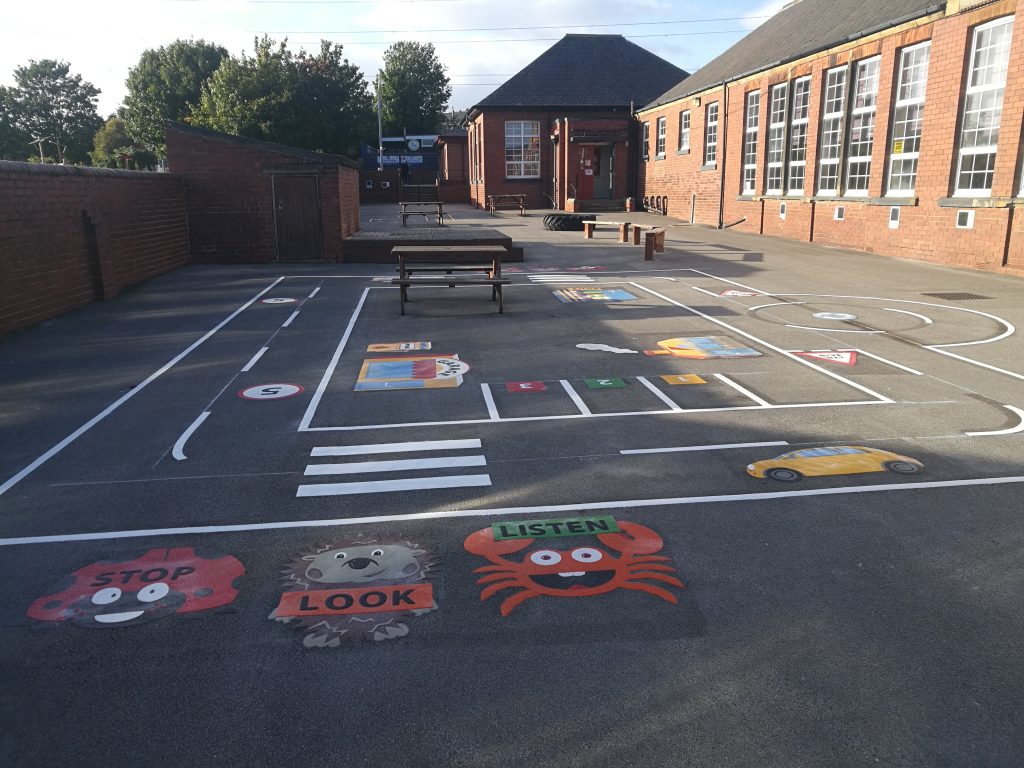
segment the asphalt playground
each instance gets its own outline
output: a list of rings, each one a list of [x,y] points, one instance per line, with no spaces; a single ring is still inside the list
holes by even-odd
[[[447,226],[499,228],[525,249],[525,262],[507,266],[503,315],[485,287],[413,288],[403,317],[390,265],[195,266],[154,280],[121,295],[0,340],[0,763],[9,766],[815,766],[1012,766],[1024,764],[1024,299],[1022,280],[692,226],[648,214],[631,214],[633,222],[667,225],[666,251],[645,263],[642,247],[617,243],[614,228],[599,228],[594,240],[541,228],[542,211],[491,216],[464,207]],[[398,226],[392,207],[367,207],[365,222]]]

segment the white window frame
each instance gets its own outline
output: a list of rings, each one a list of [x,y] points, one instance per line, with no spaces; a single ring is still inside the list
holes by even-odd
[[[850,90],[851,94],[850,124],[847,133],[847,155],[845,159],[845,195],[849,197],[868,197],[870,192],[875,127],[877,120],[877,102],[880,77],[880,56],[876,56],[856,62]],[[857,119],[863,120],[863,129],[868,131],[869,137],[865,140],[855,141]],[[862,147],[866,144],[867,153],[853,154],[857,143]],[[866,181],[863,188],[853,188],[854,181],[862,178]],[[854,166],[866,166],[866,174],[854,173]],[[865,103],[858,105],[858,99],[862,97]]]
[[[505,179],[532,179],[541,177],[540,121],[505,121]],[[527,151],[536,155],[536,159],[527,159]],[[536,173],[528,172],[528,166],[536,166]],[[509,172],[515,170],[518,164],[519,173]],[[520,159],[513,159],[518,151]],[[530,139],[537,139],[533,143]]]
[[[1012,41],[1014,16],[1006,16],[978,26],[973,29],[964,101],[961,113],[961,130],[959,139],[954,195],[958,197],[990,197],[992,193],[991,180],[987,187],[965,187],[960,185],[968,157],[973,164],[979,156],[986,155],[990,170],[983,172],[993,180],[1007,70]],[[1005,51],[1001,62],[997,60],[1001,51],[990,48],[984,49],[985,63],[979,68],[979,41],[985,33],[1001,27],[1006,28]],[[968,127],[986,122],[984,115],[988,115],[987,121],[990,128],[990,143],[982,145],[975,144],[968,146],[966,142],[968,134],[973,131],[981,134],[984,129]],[[980,72],[994,67],[995,79],[979,85],[973,83]],[[974,111],[969,107],[977,99],[983,104],[981,109]],[[978,114],[976,118],[970,119],[971,113]]]
[[[788,139],[786,186],[787,194],[803,194],[806,184],[806,161],[808,140],[811,85],[811,76],[804,76],[793,81]],[[793,182],[798,172],[801,180],[798,186]]]
[[[755,90],[746,93],[745,101],[743,172],[741,182],[741,194],[756,194],[757,170],[757,151],[759,135],[760,90]]]
[[[785,82],[771,87],[769,91],[768,125],[768,139],[766,152],[765,195],[782,195],[784,190],[784,180],[786,136],[786,119],[788,112],[788,105],[789,83]],[[777,186],[773,184],[773,176],[777,172]],[[777,145],[778,149],[773,151],[773,142]]]
[[[719,103],[716,101],[708,104],[706,108],[705,121],[704,165],[712,165],[717,164],[718,128],[719,124]]]
[[[650,158],[649,150],[650,134],[650,125],[649,121],[644,121],[642,124],[642,159],[646,161]]]
[[[690,148],[690,127],[691,115],[690,110],[685,110],[680,112],[680,124],[678,144],[678,151],[683,152],[689,152]]]
[[[660,158],[664,158],[666,153],[666,145],[667,117],[658,117],[656,123],[656,157]]]
[[[819,161],[817,191],[819,195],[838,196],[842,177],[843,153],[849,67],[845,65],[826,71],[818,154]],[[826,177],[835,179],[834,183],[830,186],[825,183],[826,170],[830,171]],[[834,140],[829,142],[830,133]]]
[[[931,41],[904,48],[900,54],[896,93],[890,132],[892,137],[887,184],[887,197],[910,197],[915,194],[918,165],[922,135],[924,107],[930,59]],[[910,179],[909,185],[904,185],[901,180]]]

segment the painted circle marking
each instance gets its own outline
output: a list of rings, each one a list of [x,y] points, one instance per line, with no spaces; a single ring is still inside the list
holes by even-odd
[[[844,321],[856,320],[858,316],[849,313],[833,312],[821,312],[819,313],[814,313],[813,317],[820,319]]]
[[[288,304],[297,302],[297,299],[293,298],[286,298],[283,297],[279,298],[271,298],[263,299],[260,303],[269,304]]]
[[[295,384],[281,383],[270,383],[257,385],[240,390],[237,394],[241,398],[251,400],[270,400],[281,399],[295,396],[304,392],[304,387]]]

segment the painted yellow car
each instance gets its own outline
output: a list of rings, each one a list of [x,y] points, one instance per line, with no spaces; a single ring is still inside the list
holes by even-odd
[[[793,451],[768,460],[758,461],[747,466],[747,473],[756,478],[766,478],[786,482],[796,482],[807,476],[821,476],[888,471],[900,474],[913,474],[923,471],[923,465],[915,459],[885,450],[860,446],[833,446]]]

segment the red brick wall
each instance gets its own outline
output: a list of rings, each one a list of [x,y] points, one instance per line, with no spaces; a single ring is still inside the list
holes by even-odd
[[[991,200],[955,201],[959,208],[942,207],[938,202],[953,195],[962,94],[973,26],[1016,12],[1017,0],[1002,0],[959,14],[920,23],[871,39],[866,39],[806,61],[780,67],[728,87],[728,109],[721,111],[729,126],[720,118],[719,162],[714,170],[702,169],[706,104],[725,100],[721,88],[699,94],[701,104],[691,97],[638,116],[651,124],[651,159],[641,163],[638,195],[668,195],[670,215],[688,220],[691,195],[697,194],[696,222],[713,226],[719,224],[719,198],[724,158],[724,223],[747,218],[737,229],[943,264],[1024,274],[1024,221],[1019,194],[1024,105],[1024,18],[1015,22]],[[815,198],[820,117],[826,70],[876,55],[881,56],[871,176],[868,198]],[[895,83],[902,48],[928,40],[932,41],[915,199],[901,201],[898,230],[888,228],[890,208],[894,200],[885,198]],[[786,219],[779,218],[780,197],[763,196],[770,86],[806,75],[812,76],[805,194],[786,198]],[[761,92],[756,195],[741,197],[741,182],[745,94],[753,89]],[[675,152],[680,110],[691,111],[691,154],[682,156]],[[666,158],[653,158],[657,117],[667,116]],[[974,229],[955,229],[957,209],[972,208],[975,213]],[[845,208],[845,221],[834,221],[834,211],[840,205]],[[723,157],[722,130],[728,133]]]
[[[343,262],[343,238],[358,230],[359,179],[357,169],[333,164],[328,156],[320,163],[305,154],[293,155],[284,150],[272,150],[258,141],[247,146],[244,139],[223,138],[169,126],[166,131],[168,159],[172,173],[184,176],[191,254],[195,262],[266,263],[276,260],[277,239],[274,221],[272,174],[276,172],[316,174],[319,182],[323,252],[322,259]]]
[[[182,180],[165,174],[45,165],[0,161],[0,333],[24,328],[95,301],[112,298],[127,287],[189,264]]]

